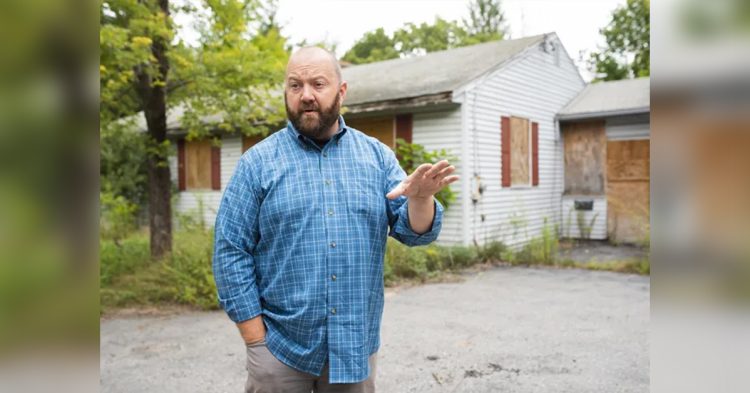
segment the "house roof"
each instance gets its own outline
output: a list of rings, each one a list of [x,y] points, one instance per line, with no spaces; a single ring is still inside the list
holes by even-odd
[[[422,56],[390,60],[343,68],[343,79],[349,83],[345,105],[352,106],[375,102],[388,101],[450,92],[475,79],[527,48],[544,40],[545,34],[516,39],[496,41],[430,53]]]
[[[563,120],[568,120],[631,114],[648,113],[650,104],[650,77],[594,83],[588,85],[558,113],[558,119]]]

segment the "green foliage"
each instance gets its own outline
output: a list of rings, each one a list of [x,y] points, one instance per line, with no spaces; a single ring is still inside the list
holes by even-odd
[[[213,277],[211,261],[213,249],[213,233],[209,231],[201,231],[195,230],[178,232],[176,240],[178,246],[172,254],[169,263],[164,265],[165,277],[170,284],[169,291],[174,302],[181,304],[185,304],[197,306],[202,309],[214,309],[218,307],[215,282]]]
[[[599,214],[598,212],[594,214],[588,224],[585,220],[585,216],[584,211],[579,210],[575,213],[577,213],[577,226],[579,231],[579,235],[584,239],[589,239],[591,235],[594,225]]]
[[[115,196],[113,193],[100,193],[101,212],[100,217],[100,234],[103,238],[112,239],[117,243],[120,240],[136,229],[135,215],[139,207],[122,196]]]
[[[507,246],[503,243],[498,241],[489,241],[485,245],[477,247],[477,257],[483,262],[494,262],[503,260],[503,256],[506,255],[507,250]]]
[[[531,239],[513,258],[513,263],[526,264],[536,264],[553,265],[556,261],[559,242],[554,230],[547,222],[546,217],[543,225],[541,236]]]
[[[381,28],[365,33],[341,59],[356,64],[362,64],[403,57],[412,56],[502,39],[506,36],[505,18],[500,6],[500,2],[495,0],[475,0],[469,6],[470,18],[462,23],[451,21],[436,17],[433,23],[422,23],[418,25],[413,23],[407,23],[390,36]]]
[[[463,21],[464,26],[470,37],[476,40],[477,43],[504,39],[507,34],[507,29],[505,15],[501,8],[501,2],[498,0],[474,0],[469,5],[469,19]]]
[[[385,33],[383,28],[379,28],[371,32],[367,32],[347,51],[342,60],[347,61],[353,64],[363,64],[397,58],[401,55],[395,48],[395,43],[393,39]]]
[[[589,61],[589,67],[597,76],[595,80],[615,80],[633,77],[642,77],[650,75],[650,0],[627,0],[626,5],[620,6],[613,11],[610,23],[599,31],[606,40],[606,46],[598,52],[591,53]]]
[[[100,258],[100,287],[104,288],[112,284],[114,279],[127,274],[131,274],[149,265],[150,260],[149,241],[147,234],[143,233],[133,234],[117,243],[111,240],[100,240],[99,254]]]
[[[148,180],[146,164],[147,156],[146,138],[144,134],[136,132],[120,124],[113,124],[109,127],[102,129],[100,140],[100,178],[101,190],[114,196],[123,198],[129,202],[140,206],[144,205],[147,199],[147,192]]]
[[[101,288],[101,303],[104,308],[144,305],[175,304],[189,305],[204,309],[218,309],[215,284],[211,270],[211,259],[213,244],[213,235],[211,231],[198,230],[176,231],[174,251],[160,263],[152,263],[150,258],[148,236],[144,234],[134,234],[117,245],[111,240],[100,240]]]
[[[418,166],[424,163],[435,163],[441,160],[447,160],[454,165],[458,158],[452,155],[444,149],[433,151],[429,151],[425,150],[424,146],[418,144],[408,143],[399,137],[396,141],[396,153],[399,158],[399,162],[402,168],[409,174],[413,172]],[[448,186],[440,190],[435,196],[438,201],[447,209],[456,199],[455,193]]]

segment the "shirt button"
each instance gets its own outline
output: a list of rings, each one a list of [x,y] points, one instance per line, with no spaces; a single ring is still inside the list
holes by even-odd
[[[335,213],[334,212],[333,209],[329,209],[328,211],[328,215],[331,216]]]
[[[326,185],[331,185],[332,181],[330,179],[326,179],[325,182]]]
[[[332,308],[331,310],[331,314],[336,314],[336,308]]]
[[[331,242],[330,245],[331,248],[335,248],[336,247],[336,243],[335,242]]]
[[[328,156],[326,152],[324,152],[322,153],[323,157],[327,157]]]
[[[334,274],[333,275],[332,273],[331,278],[334,282],[337,278],[338,277]]]

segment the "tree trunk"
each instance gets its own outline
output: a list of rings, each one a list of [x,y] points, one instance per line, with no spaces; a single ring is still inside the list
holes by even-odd
[[[169,63],[167,57],[167,50],[169,43],[160,38],[155,37],[152,46],[152,53],[157,61],[157,73],[149,72],[148,67],[141,67],[136,72],[138,79],[138,92],[143,104],[150,142],[154,148],[150,150],[147,166],[148,173],[149,197],[150,249],[151,256],[158,259],[172,251],[172,244],[171,182],[169,167],[167,163],[167,151],[161,147],[167,136],[166,97],[166,87],[169,68]],[[168,15],[168,0],[159,0],[159,10]]]

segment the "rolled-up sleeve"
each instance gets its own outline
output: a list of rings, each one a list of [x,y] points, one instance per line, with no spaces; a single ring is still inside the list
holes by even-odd
[[[214,248],[212,267],[220,304],[231,320],[238,323],[260,315],[261,311],[253,255],[259,232],[257,227],[261,192],[259,184],[250,167],[249,155],[245,155],[241,159],[223,194],[215,223]]]
[[[426,245],[436,240],[440,232],[442,226],[443,212],[443,207],[433,196],[435,213],[432,224],[429,230],[423,234],[419,234],[413,231],[409,222],[408,205],[408,198],[402,196],[390,201],[389,199],[387,211],[390,228],[389,235],[405,245],[412,246]],[[396,157],[391,149],[384,147],[384,153],[383,153],[386,176],[386,183],[385,192],[387,193],[398,185],[407,175],[400,166]]]

